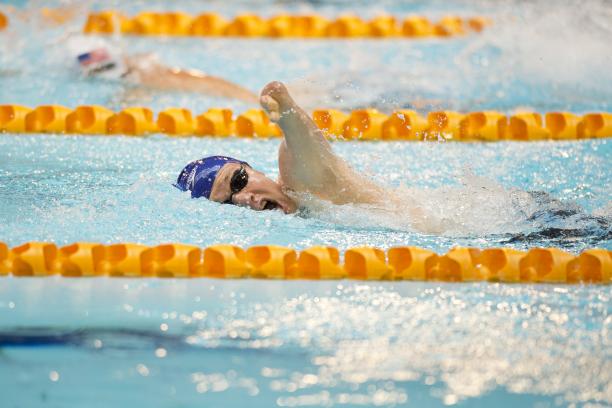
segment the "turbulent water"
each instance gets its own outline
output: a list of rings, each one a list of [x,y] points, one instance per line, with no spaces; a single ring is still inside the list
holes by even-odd
[[[612,406],[611,288],[596,286],[338,282],[237,280],[23,279],[4,277],[0,285],[0,388],[2,407],[208,406],[468,406],[597,407]],[[575,253],[589,247],[611,248],[612,139],[573,142],[501,143],[334,143],[334,150],[358,170],[403,198],[405,206],[382,208],[309,202],[308,210],[290,216],[192,199],[171,186],[185,163],[212,153],[237,156],[274,178],[278,176],[277,159],[278,140],[147,137],[86,137],[4,134],[0,136],[0,240],[11,247],[27,241],[76,242],[137,242],[150,245],[176,241],[206,246],[222,242],[243,246],[275,244],[301,249],[318,244],[339,247],[417,245],[442,253],[454,246],[531,248],[558,246]],[[481,34],[443,40],[295,40],[116,37],[110,40],[127,54],[154,52],[163,64],[196,69],[231,80],[256,92],[270,80],[284,80],[304,107],[377,108],[387,113],[397,108],[501,111],[507,115],[520,108],[581,113],[612,110],[611,2],[603,1],[347,1],[103,1],[13,1],[0,7],[11,19],[7,30],[0,32],[0,104],[99,104],[115,109],[130,105],[145,105],[156,111],[181,105],[198,114],[213,106],[231,107],[236,113],[253,107],[244,103],[188,93],[161,93],[109,81],[90,81],[79,76],[69,38],[78,38],[88,10],[118,9],[130,14],[145,10],[216,11],[230,18],[249,9],[267,17],[281,12],[321,14],[331,18],[350,11],[367,19],[385,11],[394,15],[423,14],[435,20],[447,14],[491,16],[495,24]],[[40,7],[64,6],[73,17],[60,26],[41,16]],[[425,231],[414,226],[415,207],[430,228]]]
[[[224,153],[240,157],[274,178],[278,175],[276,160],[278,140],[256,141],[229,139],[152,137],[148,138],[29,136],[0,137],[0,219],[0,235],[10,246],[32,240],[48,240],[61,244],[80,241],[159,243],[173,241],[205,245],[226,242],[242,246],[271,243],[299,248],[315,245],[329,245],[344,249],[354,246],[370,245],[382,248],[410,244],[444,251],[457,244],[481,247],[510,245],[520,248],[556,245],[575,251],[594,246],[610,248],[610,166],[606,166],[612,145],[607,140],[572,143],[427,144],[423,143],[336,143],[333,148],[357,169],[406,199],[406,208],[380,209],[354,205],[336,206],[319,202],[308,211],[288,216],[279,211],[261,212],[194,199],[171,186],[185,163],[205,154]],[[434,232],[422,232],[414,227],[413,210],[416,206],[422,211]]]

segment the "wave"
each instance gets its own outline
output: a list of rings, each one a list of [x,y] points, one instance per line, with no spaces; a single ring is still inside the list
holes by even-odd
[[[572,241],[585,239],[592,244],[612,239],[612,217],[609,211],[601,211],[591,214],[575,202],[561,200],[544,191],[525,191],[515,188],[506,188],[488,178],[469,173],[464,175],[459,186],[446,186],[435,188],[413,188],[401,187],[394,190],[402,198],[403,206],[344,205],[337,206],[309,197],[300,196],[300,202],[308,208],[304,215],[341,225],[365,228],[384,228],[392,230],[420,232],[426,234],[453,237],[492,237],[504,243],[532,243],[542,240],[550,244],[570,245]]]

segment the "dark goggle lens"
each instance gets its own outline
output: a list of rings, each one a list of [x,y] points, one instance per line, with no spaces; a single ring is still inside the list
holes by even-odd
[[[92,75],[94,75],[107,71],[114,69],[117,65],[113,62],[110,62],[93,69],[87,74]]]
[[[240,191],[245,188],[248,182],[248,175],[244,167],[241,166],[241,168],[235,172],[230,181],[230,188],[232,193],[236,193]]]

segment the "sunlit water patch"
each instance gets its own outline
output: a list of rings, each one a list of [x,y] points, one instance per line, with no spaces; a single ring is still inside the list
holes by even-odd
[[[133,399],[154,403],[160,399],[191,406],[197,402],[219,407],[231,396],[232,403],[253,406],[442,406],[465,402],[489,406],[509,406],[612,404],[612,348],[611,289],[607,287],[570,287],[482,284],[384,284],[316,282],[129,280],[51,278],[47,279],[7,279],[0,289],[0,311],[4,317],[0,326],[0,371],[5,401],[28,401],[30,406],[54,404],[69,396],[72,405],[89,399],[75,390],[109,386],[115,391],[99,396],[103,404],[122,405]]]

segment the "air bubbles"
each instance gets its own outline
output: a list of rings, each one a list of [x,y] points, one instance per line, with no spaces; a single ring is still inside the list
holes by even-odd
[[[142,364],[138,364],[136,367],[137,372],[142,376],[145,377],[149,376],[150,372],[148,367],[145,365],[141,363]]]

